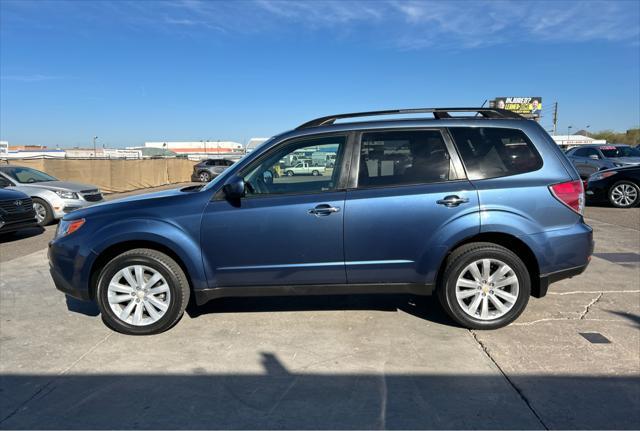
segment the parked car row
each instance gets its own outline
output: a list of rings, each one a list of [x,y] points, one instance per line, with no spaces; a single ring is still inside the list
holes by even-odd
[[[0,189],[7,191],[16,191],[24,193],[30,200],[29,205],[34,211],[37,224],[41,226],[46,226],[54,220],[59,219],[69,212],[103,201],[103,195],[99,189],[91,185],[65,181],[61,181],[50,175],[32,168],[12,165],[2,165],[0,169]]]
[[[583,146],[571,148],[566,153],[567,157],[571,160],[581,177],[586,180],[595,173],[602,170],[622,167],[627,166],[635,166],[640,165],[640,149],[625,145],[583,145]]]

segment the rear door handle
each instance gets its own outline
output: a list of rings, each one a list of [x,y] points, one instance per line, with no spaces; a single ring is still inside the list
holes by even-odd
[[[340,207],[334,207],[328,204],[320,204],[315,207],[315,208],[307,210],[309,214],[317,216],[317,217],[322,216],[327,216],[333,213],[336,213],[340,211]]]
[[[443,199],[436,201],[437,204],[443,205],[449,207],[455,207],[463,203],[465,203],[469,202],[469,198],[460,198],[459,196],[455,195],[450,195],[448,196],[447,196]]]

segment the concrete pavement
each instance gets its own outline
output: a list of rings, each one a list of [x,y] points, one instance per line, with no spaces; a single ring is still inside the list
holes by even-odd
[[[552,285],[547,298],[531,299],[527,311],[512,326],[496,331],[469,331],[455,326],[440,310],[435,299],[406,296],[371,296],[221,299],[193,309],[169,332],[152,337],[131,337],[112,332],[103,325],[94,306],[68,299],[55,289],[49,277],[45,249],[0,263],[0,428],[133,428],[156,429],[179,428],[484,428],[640,428],[640,231],[589,219],[595,230],[596,248],[592,264],[582,276]],[[581,333],[600,333],[609,344],[591,344]]]

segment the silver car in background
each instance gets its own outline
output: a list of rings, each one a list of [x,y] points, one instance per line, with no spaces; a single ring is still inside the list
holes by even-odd
[[[73,182],[61,181],[43,172],[31,168],[12,165],[1,165],[0,170],[0,188],[19,190],[32,198],[38,224],[44,226],[72,211],[81,208],[103,201],[103,196],[100,190],[95,186]]]

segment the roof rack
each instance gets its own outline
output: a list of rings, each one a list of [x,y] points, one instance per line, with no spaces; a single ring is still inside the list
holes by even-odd
[[[333,124],[336,120],[346,118],[393,115],[424,113],[432,113],[435,119],[455,118],[450,115],[451,112],[465,112],[474,113],[480,115],[484,118],[493,119],[499,118],[506,119],[526,119],[516,113],[504,109],[494,108],[412,108],[410,109],[401,109],[363,112],[339,114],[322,117],[309,121],[296,128],[296,130]]]

